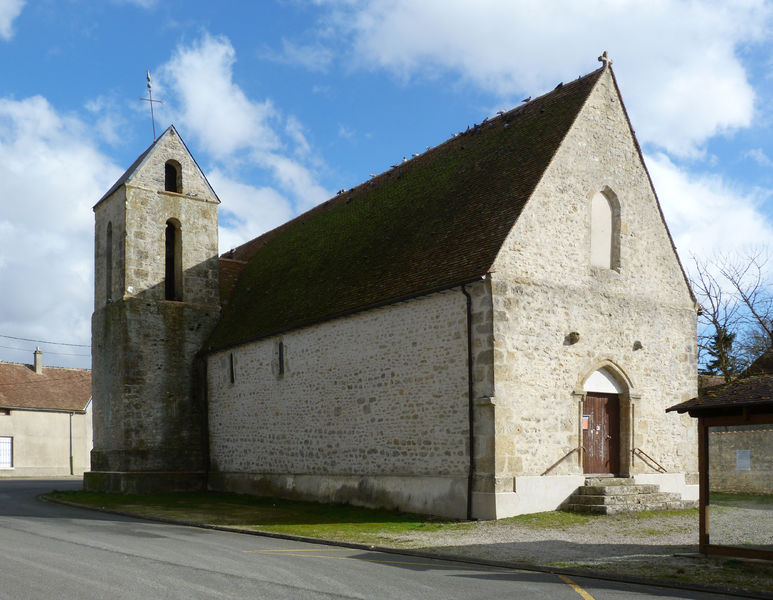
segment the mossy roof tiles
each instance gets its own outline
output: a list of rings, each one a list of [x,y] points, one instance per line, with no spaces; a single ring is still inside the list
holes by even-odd
[[[723,384],[701,389],[697,397],[671,407],[666,410],[682,413],[688,412],[692,416],[712,415],[736,412],[742,409],[752,409],[756,411],[773,412],[773,350],[768,350],[759,357],[746,371],[742,376],[733,381]]]
[[[204,349],[218,350],[350,313],[453,287],[477,279],[488,273],[502,245],[602,73],[602,68],[509,112],[475,126],[439,146],[317,206],[306,213],[224,255],[223,259],[246,262],[233,292],[228,284],[224,315]]]

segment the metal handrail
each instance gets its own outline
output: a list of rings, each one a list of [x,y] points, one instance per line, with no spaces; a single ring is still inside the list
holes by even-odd
[[[662,473],[667,473],[667,469],[666,469],[661,465],[653,458],[640,448],[633,448],[632,452],[634,456],[638,456],[644,460],[645,459],[652,463],[656,466],[658,471]]]
[[[544,471],[541,475],[542,476],[547,474],[556,467],[562,462],[574,453],[584,449],[582,446],[577,446],[579,447],[574,448],[553,464]]]

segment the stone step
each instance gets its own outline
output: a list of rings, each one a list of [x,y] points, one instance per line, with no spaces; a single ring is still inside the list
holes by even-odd
[[[655,484],[636,484],[630,483],[626,485],[588,485],[578,488],[577,493],[585,495],[613,495],[636,494],[659,492],[659,486]]]
[[[675,501],[680,501],[679,494],[674,494],[662,492],[648,492],[650,493],[632,494],[621,494],[613,495],[609,494],[603,495],[575,494],[570,497],[569,503],[576,504],[591,505],[595,504],[602,505],[647,504]]]
[[[609,505],[587,504],[578,504],[568,503],[561,508],[564,510],[574,512],[592,514],[619,514],[657,510],[678,510],[692,507],[696,504],[692,501],[678,501],[656,502],[645,504],[617,504]]]
[[[629,485],[634,484],[634,480],[632,478],[614,477],[589,477],[585,479],[585,485],[595,486],[598,485],[606,486],[615,485]]]

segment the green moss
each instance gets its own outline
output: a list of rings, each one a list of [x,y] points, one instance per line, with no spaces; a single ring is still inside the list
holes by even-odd
[[[133,495],[129,494],[107,494],[78,491],[54,491],[49,495],[53,498],[94,507],[120,511],[148,517],[163,518],[199,523],[330,539],[350,540],[374,543],[374,539],[402,533],[436,531],[442,529],[464,529],[468,524],[402,512],[370,509],[343,504],[326,504],[258,497],[245,495],[207,492],[194,493]]]
[[[594,515],[560,511],[545,512],[521,515],[500,520],[500,522],[509,523],[514,523],[536,528],[559,529],[566,529],[585,525],[589,522],[600,517],[598,515]]]
[[[250,244],[259,247],[239,280],[224,315],[206,346],[212,349],[222,348],[354,311],[467,282],[487,273],[506,237],[600,75],[599,70],[447,142],[410,161],[336,197]]]

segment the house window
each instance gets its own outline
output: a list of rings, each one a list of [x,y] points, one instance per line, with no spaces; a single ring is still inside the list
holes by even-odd
[[[183,297],[182,292],[182,252],[181,228],[179,222],[174,219],[169,219],[166,224],[165,237],[165,300],[182,301]]]
[[[105,257],[105,277],[106,299],[109,303],[112,299],[112,295],[113,247],[113,237],[112,224],[110,221],[107,226]]]
[[[0,469],[13,469],[13,437],[0,437]]]
[[[182,182],[181,165],[176,161],[170,160],[165,163],[165,191],[180,193],[182,193]]]
[[[618,199],[610,189],[606,189],[595,193],[591,200],[591,212],[590,235],[591,239],[590,256],[590,266],[619,271],[620,267],[620,211]]]

